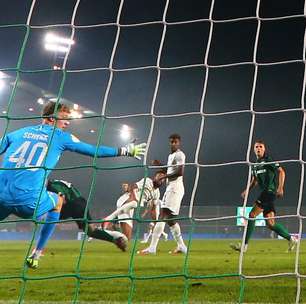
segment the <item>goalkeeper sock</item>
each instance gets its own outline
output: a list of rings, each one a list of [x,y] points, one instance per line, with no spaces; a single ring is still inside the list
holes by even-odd
[[[151,252],[156,252],[157,245],[162,232],[164,231],[165,223],[166,222],[157,222],[153,230],[152,237],[152,239],[149,247]]]
[[[110,242],[113,242],[115,238],[110,234],[108,230],[97,229],[96,227],[96,229],[90,232],[90,231],[87,232],[88,236],[93,238]]]
[[[177,243],[178,248],[186,248],[186,246],[183,240],[181,233],[180,225],[177,223],[170,227],[170,229],[171,233],[174,239]]]
[[[248,244],[249,239],[250,239],[253,232],[255,228],[255,220],[248,220],[247,232],[246,233],[245,244]]]
[[[60,213],[56,211],[49,211],[47,214],[46,221],[41,230],[36,248],[36,251],[42,251],[46,245],[49,239],[53,233],[56,226],[56,224],[54,223],[50,223],[48,222],[54,221],[58,221],[60,216]]]
[[[291,236],[288,231],[282,224],[277,223],[270,228],[270,229],[277,233],[277,234],[281,236],[289,241],[290,241],[291,237]]]
[[[111,214],[104,219],[107,220],[112,220],[118,216],[118,215],[129,212],[131,209],[136,208],[137,208],[137,203],[136,201],[132,201],[132,202],[127,203],[123,205]]]

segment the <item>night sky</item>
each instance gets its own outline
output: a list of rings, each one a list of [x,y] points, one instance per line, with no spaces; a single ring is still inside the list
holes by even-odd
[[[106,104],[104,117],[89,118],[73,121],[71,131],[82,140],[97,144],[99,129],[104,128],[102,144],[117,146],[127,144],[119,138],[119,129],[123,123],[133,128],[133,137],[147,142],[152,121],[151,109],[155,115],[153,134],[148,154],[148,160],[157,159],[166,162],[169,151],[168,136],[172,133],[180,133],[183,140],[182,148],[186,155],[188,163],[195,163],[195,155],[200,132],[202,113],[205,117],[198,161],[201,166],[246,160],[248,142],[252,116],[250,109],[255,71],[253,59],[257,27],[256,10],[257,0],[216,0],[212,11],[213,27],[209,51],[207,52],[211,24],[208,20],[211,8],[211,0],[170,0],[166,14],[166,32],[160,59],[160,79],[153,110],[152,105],[158,76],[157,61],[164,25],[162,21],[166,0],[124,0],[119,21],[121,26],[118,42],[112,65],[113,77]],[[259,8],[260,28],[255,59],[258,69],[252,109],[256,112],[253,139],[259,138],[265,141],[272,157],[277,161],[298,160],[303,117],[302,101],[304,75],[303,48],[305,28],[304,1],[262,0]],[[75,42],[68,57],[64,87],[62,93],[63,101],[79,104],[82,108],[91,111],[89,115],[101,115],[110,73],[110,59],[118,28],[116,22],[120,1],[110,0],[81,0],[75,18]],[[63,65],[63,56],[44,50],[44,35],[49,31],[66,36],[71,36],[71,19],[76,0],[37,0],[33,11],[29,35],[22,58],[20,79],[9,113],[11,117],[39,115],[41,108],[36,102],[39,97],[46,98],[59,95],[64,72],[52,70],[53,65]],[[0,68],[5,74],[6,87],[0,92],[0,111],[8,111],[9,99],[17,73],[16,68],[26,30],[25,25],[32,1],[0,0]],[[196,206],[237,206],[241,204],[240,193],[246,185],[248,170],[246,163],[216,167],[201,167],[195,202]],[[110,171],[96,171],[97,182],[93,196],[93,206],[100,214],[112,208],[120,191],[120,183],[125,181],[132,182],[141,178],[145,172],[142,168],[130,168]],[[283,163],[287,176],[284,198],[276,203],[281,207],[297,205],[301,166],[298,161]],[[74,183],[87,196],[89,192],[92,178],[95,174],[93,169],[76,169],[53,172],[51,176],[65,179]],[[189,206],[197,168],[192,164],[186,166],[184,205]],[[56,168],[92,164],[92,159],[67,152]],[[133,160],[119,159],[111,160],[99,159],[97,165],[105,167],[139,164]],[[39,123],[38,119],[19,121],[9,121],[9,131],[22,126]],[[7,120],[3,113],[0,126],[3,131]],[[288,112],[272,113],[274,110],[296,109]],[[274,19],[290,15],[298,15],[292,18]],[[200,20],[193,23],[181,23],[181,21]],[[132,116],[127,118],[114,118],[127,115]],[[231,208],[230,214],[235,214],[235,208]],[[208,86],[204,92],[206,77]],[[304,161],[306,150],[304,146],[303,155]],[[139,23],[150,24],[131,26]],[[256,197],[255,191],[250,201]],[[97,132],[90,133],[91,128]],[[32,107],[33,113],[27,110]]]

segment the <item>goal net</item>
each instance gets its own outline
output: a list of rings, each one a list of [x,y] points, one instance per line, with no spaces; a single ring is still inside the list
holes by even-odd
[[[160,0],[156,1],[98,1],[76,0],[66,2],[35,0],[0,4],[1,10],[7,11],[1,22],[0,35],[3,46],[0,52],[1,135],[41,120],[41,108],[49,100],[72,104],[75,119],[71,123],[72,132],[97,146],[101,144],[119,146],[130,135],[116,136],[121,125],[127,125],[139,140],[147,142],[148,150],[142,162],[131,160],[88,159],[82,156],[64,156],[52,175],[78,184],[88,198],[87,209],[97,208],[97,219],[113,208],[109,203],[120,190],[113,187],[125,181],[138,180],[150,174],[152,159],[165,160],[169,152],[168,137],[172,132],[182,135],[183,150],[186,154],[185,179],[186,192],[178,221],[188,244],[188,254],[179,260],[174,258],[172,263],[177,263],[177,272],[155,271],[153,263],[162,267],[163,259],[158,262],[158,255],[147,263],[135,253],[140,247],[139,240],[149,220],[143,219],[139,207],[133,218],[135,223],[134,238],[130,245],[128,267],[118,274],[107,265],[99,272],[86,268],[86,261],[90,254],[83,238],[74,264],[65,266],[61,273],[52,274],[52,258],[48,271],[33,274],[24,264],[22,271],[8,274],[0,271],[0,283],[12,281],[20,304],[32,298],[28,292],[34,284],[42,289],[54,280],[72,285],[71,302],[92,301],[83,294],[90,293],[90,281],[99,284],[113,280],[120,286],[112,292],[119,293],[125,288],[127,303],[142,302],[136,297],[141,281],[149,293],[151,281],[162,280],[175,291],[178,302],[193,303],[198,289],[214,279],[216,297],[205,297],[198,301],[250,302],[257,298],[248,297],[248,290],[258,288],[260,280],[264,284],[270,280],[277,286],[288,280],[295,290],[288,301],[301,303],[306,276],[306,263],[301,257],[305,215],[303,203],[304,186],[305,74],[305,1],[246,1],[203,1]],[[275,161],[286,169],[287,175],[285,197],[277,207],[280,211],[274,219],[284,223],[299,239],[289,267],[273,267],[273,274],[265,271],[264,257],[271,253],[263,247],[260,261],[242,252],[235,256],[228,249],[229,241],[220,238],[240,238],[243,243],[246,235],[246,225],[238,224],[248,219],[245,210],[257,196],[248,193],[242,201],[239,194],[251,180],[251,166],[256,161],[253,157],[253,143],[256,138],[264,139]],[[0,222],[0,227],[19,227],[31,221],[33,229],[26,237],[31,238],[24,255],[24,261],[33,246],[41,222],[34,220],[23,220],[12,217]],[[205,242],[197,243],[197,238],[213,238],[214,249],[203,269],[196,250],[206,251]],[[236,258],[235,267],[221,268],[209,267],[219,251],[223,263]],[[158,302],[155,296],[148,295],[144,302]],[[67,38],[56,41],[55,33]],[[224,281],[230,282],[229,289],[222,287]],[[72,225],[73,220],[65,220],[63,224]],[[154,290],[155,295],[164,290]]]

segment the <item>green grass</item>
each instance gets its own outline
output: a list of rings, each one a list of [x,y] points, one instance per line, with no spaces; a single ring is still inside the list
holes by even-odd
[[[197,278],[186,280],[183,275],[185,256],[170,256],[167,252],[175,246],[173,242],[160,242],[159,251],[156,256],[135,256],[133,276],[135,276],[132,299],[132,303],[182,303],[184,299],[186,303],[238,303],[242,280],[237,276],[239,255],[229,249],[230,240],[193,240],[188,262],[188,276],[209,276],[205,278]],[[129,274],[130,253],[123,253],[116,249],[112,244],[96,241],[85,244],[84,253],[80,265],[80,291],[78,297],[78,303],[94,302],[99,303],[127,303],[131,289],[131,278]],[[27,279],[23,303],[42,303],[46,302],[61,303],[71,303],[79,280],[74,277],[80,249],[81,242],[75,241],[50,241],[47,253],[41,258],[39,270],[26,270]],[[286,253],[287,241],[272,240],[262,241],[254,240],[250,243],[249,250],[245,255],[243,271],[243,275],[259,275],[294,272],[295,262],[295,253]],[[0,276],[8,278],[0,280],[0,303],[17,303],[22,286],[22,281],[18,277],[22,275],[24,257],[29,243],[23,242],[1,242]],[[244,280],[244,294],[243,303],[295,303],[297,279],[293,276],[251,279]],[[299,273],[306,275],[306,241],[301,246]],[[301,303],[306,303],[306,278],[301,281]],[[53,275],[58,276],[67,275],[56,279],[36,280],[40,278],[45,278]],[[162,276],[158,279],[150,279],[149,276]],[[104,276],[110,276],[109,280],[100,278]],[[221,277],[225,274],[231,274],[232,276]],[[175,273],[176,277],[168,277]],[[136,247],[144,248],[143,244]]]

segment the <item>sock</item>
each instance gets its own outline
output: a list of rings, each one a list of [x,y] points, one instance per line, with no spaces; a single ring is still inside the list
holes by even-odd
[[[170,227],[170,229],[171,233],[174,239],[177,243],[177,246],[180,248],[184,248],[187,246],[184,243],[181,233],[181,231],[180,227],[178,223],[177,223]]]
[[[253,232],[255,228],[255,220],[248,220],[247,232],[246,233],[245,244],[248,244],[249,239],[250,239]]]
[[[154,222],[153,224],[151,223],[149,224],[149,228],[146,238],[146,240],[150,240],[149,239],[152,235],[155,224]]]
[[[147,234],[146,238],[148,241],[151,236],[153,232],[153,231],[151,228]]]
[[[88,230],[88,236],[93,238],[110,242],[113,242],[115,238],[110,234],[108,230],[97,229],[97,228],[90,232]]]
[[[165,226],[165,222],[157,222],[153,230],[151,242],[149,247],[151,252],[156,252],[157,245],[162,232],[163,232]]]
[[[127,203],[123,205],[111,214],[104,219],[107,220],[111,220],[115,218],[119,215],[123,213],[127,213],[130,209],[137,208],[137,203],[136,201],[132,201],[132,202]]]
[[[50,211],[47,213],[46,222],[42,227],[37,244],[35,253],[34,254],[36,258],[39,258],[41,254],[41,252],[45,247],[49,239],[53,233],[56,225],[55,223],[49,223],[47,222],[54,221],[58,221],[60,216],[60,213],[55,211]]]
[[[281,236],[289,241],[290,241],[291,237],[291,236],[288,231],[282,224],[276,223],[275,225],[271,227],[271,231],[272,230],[277,233],[277,234]]]

